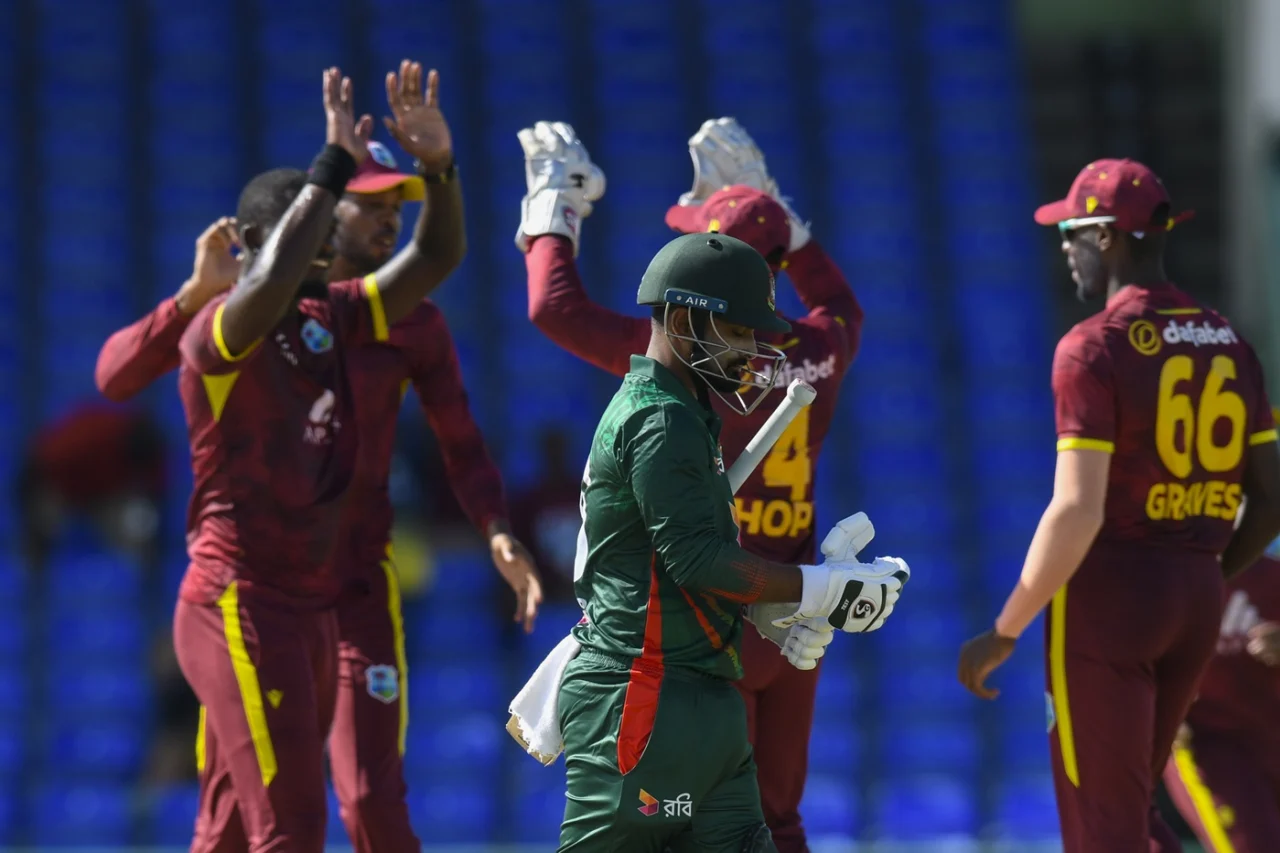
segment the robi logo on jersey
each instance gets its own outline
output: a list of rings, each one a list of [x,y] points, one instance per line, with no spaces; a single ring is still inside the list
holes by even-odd
[[[831,378],[835,375],[835,354],[815,363],[806,358],[797,365],[787,360],[779,370],[778,382],[775,387],[780,388],[786,388],[794,378],[811,384]],[[771,364],[766,364],[763,368],[762,372],[766,379],[770,379],[773,368]]]

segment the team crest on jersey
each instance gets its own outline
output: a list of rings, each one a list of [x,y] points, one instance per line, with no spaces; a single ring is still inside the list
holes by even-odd
[[[306,346],[312,353],[319,354],[332,350],[334,341],[332,333],[313,318],[307,320],[302,326],[300,334],[302,340]]]
[[[391,704],[399,698],[399,687],[397,669],[389,665],[374,665],[366,668],[367,691],[372,697],[385,704]]]
[[[380,143],[375,141],[368,142],[368,151],[375,163],[389,169],[393,170],[397,168],[397,163],[392,153],[387,147]]]

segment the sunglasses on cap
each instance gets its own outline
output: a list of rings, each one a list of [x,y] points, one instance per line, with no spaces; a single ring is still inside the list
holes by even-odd
[[[1095,216],[1093,217],[1084,217],[1069,219],[1058,223],[1058,228],[1061,236],[1065,239],[1070,240],[1076,230],[1089,226],[1096,225],[1114,223],[1117,217],[1111,216]]]

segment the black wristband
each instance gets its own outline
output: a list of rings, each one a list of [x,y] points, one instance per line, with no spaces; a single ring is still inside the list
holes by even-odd
[[[426,184],[446,184],[451,182],[456,178],[458,169],[455,161],[452,158],[447,168],[442,171],[434,173],[427,173],[424,168],[424,164],[419,160],[415,159],[414,163],[415,169]]]
[[[342,146],[328,143],[313,161],[308,177],[308,183],[317,185],[331,192],[336,197],[340,199],[345,192],[346,185],[354,175],[358,165],[354,157]]]

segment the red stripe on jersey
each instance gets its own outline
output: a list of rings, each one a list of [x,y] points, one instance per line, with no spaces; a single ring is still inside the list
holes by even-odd
[[[624,776],[637,766],[650,738],[656,717],[664,669],[662,643],[662,611],[655,554],[651,559],[651,582],[646,612],[646,622],[641,656],[634,659],[626,692],[617,736],[618,768]]]

